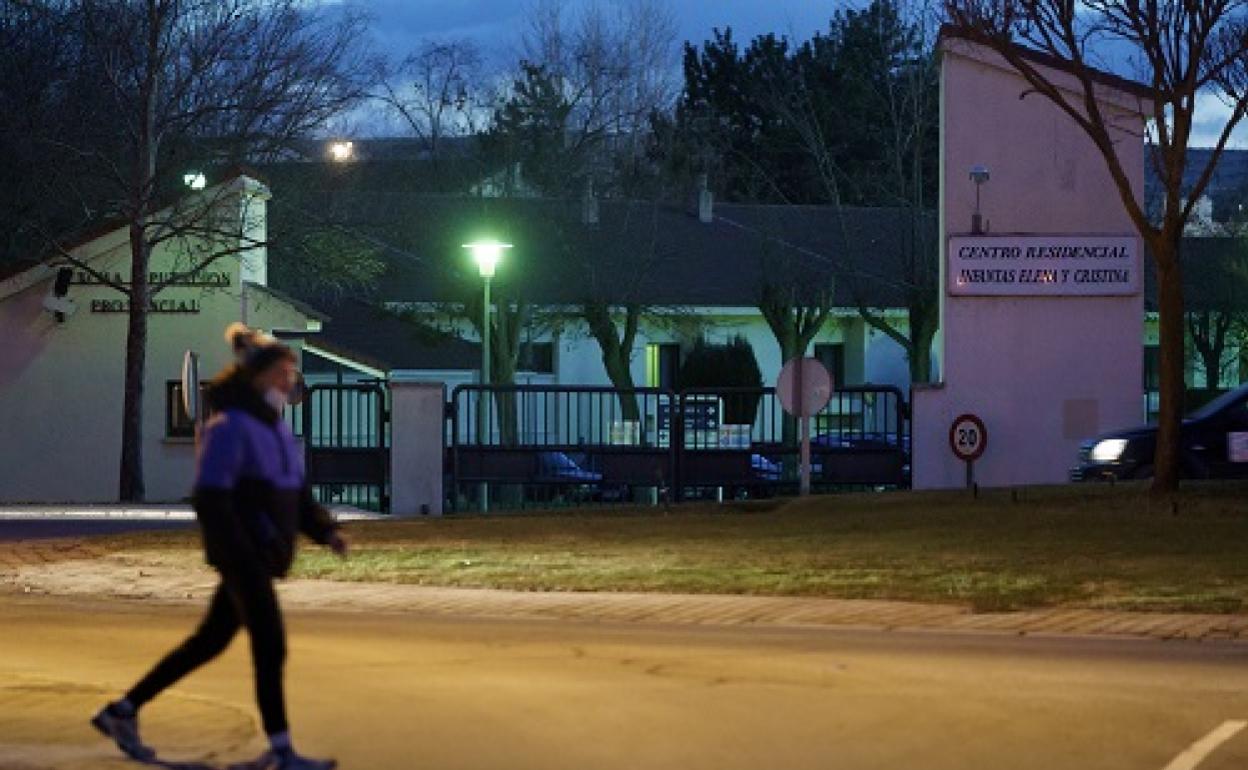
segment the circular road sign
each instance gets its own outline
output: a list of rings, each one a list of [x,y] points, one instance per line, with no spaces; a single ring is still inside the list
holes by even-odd
[[[833,381],[831,375],[819,360],[811,357],[798,357],[786,362],[779,376],[776,391],[784,410],[793,416],[807,418],[818,414],[828,403],[833,392]]]
[[[973,414],[963,414],[955,419],[950,427],[949,438],[951,448],[954,454],[963,461],[969,462],[979,459],[987,448],[988,436],[984,422],[977,416]]]

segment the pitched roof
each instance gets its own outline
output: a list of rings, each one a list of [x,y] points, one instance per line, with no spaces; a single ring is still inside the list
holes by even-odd
[[[308,338],[308,345],[384,372],[399,370],[473,370],[480,364],[481,356],[480,346],[449,335],[440,335],[368,302],[353,298],[327,298],[316,303],[328,311],[331,317],[323,326],[321,331]]]
[[[1103,69],[1085,65],[1084,69],[1092,81],[1106,87],[1146,100],[1157,98],[1157,91],[1145,83],[1129,79]],[[1048,53],[1019,44],[1014,44],[1009,47],[1022,58],[1040,66],[1067,73],[1074,73],[1074,69],[1070,62]],[[987,36],[974,30],[952,24],[943,24],[939,32],[939,40],[957,39],[991,48]]]
[[[0,280],[13,278],[40,266],[54,264],[61,260],[63,254],[105,237],[127,226],[130,220],[115,215],[101,217],[71,231],[62,233],[54,238],[54,243],[47,243],[34,258],[29,257],[0,261]],[[246,177],[267,187],[268,181],[265,175],[248,166],[234,165],[223,170],[210,189],[216,189]],[[155,203],[158,209],[173,205],[173,200],[162,200]]]
[[[650,202],[600,200],[597,225],[582,224],[581,202],[546,199],[491,199],[366,190],[304,190],[271,211],[275,259],[281,259],[281,233],[298,227],[295,214],[313,211],[328,222],[344,226],[381,246],[388,266],[376,299],[388,302],[459,302],[479,291],[480,278],[463,245],[476,238],[493,237],[513,243],[495,277],[496,287],[539,304],[573,304],[591,300],[673,306],[749,306],[757,303],[763,282],[774,281],[802,290],[833,285],[838,305],[887,307],[903,305],[903,291],[895,277],[918,243],[935,245],[936,217],[904,209],[717,204],[713,221],[704,223],[680,206]],[[929,281],[935,284],[933,260]]]

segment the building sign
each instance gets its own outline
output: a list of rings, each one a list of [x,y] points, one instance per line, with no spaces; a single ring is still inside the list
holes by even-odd
[[[715,395],[690,395],[685,398],[683,413],[684,448],[707,449],[714,449],[719,447],[722,406],[722,401]],[[665,448],[670,446],[673,426],[673,413],[677,411],[676,404],[664,402],[658,405],[658,445]]]
[[[222,271],[198,271],[192,274],[173,272],[149,272],[148,277],[149,284],[166,283],[170,286],[183,287],[215,288],[227,288],[231,286],[231,273]],[[71,285],[96,286],[111,284],[125,286],[130,285],[130,275],[117,271],[97,271],[93,273],[83,270],[75,270]]]
[[[165,297],[165,291],[172,289],[225,289],[231,287],[233,281],[232,274],[227,271],[200,270],[190,274],[179,271],[153,271],[148,274],[149,284],[168,284],[158,297],[150,300],[148,304],[148,314],[176,315],[200,314],[202,308],[200,299],[186,296]],[[70,285],[91,287],[116,285],[129,286],[131,282],[128,272],[113,270],[90,271],[75,269]],[[90,312],[100,314],[129,314],[131,300],[115,295],[107,298],[89,299]]]
[[[959,236],[950,238],[948,245],[948,291],[952,296],[1130,296],[1140,293],[1142,285],[1140,242],[1135,236],[1020,236]]]
[[[200,300],[194,299],[173,299],[151,299],[148,304],[148,314],[197,314],[201,312]],[[92,299],[90,305],[91,313],[114,314],[128,314],[130,310],[130,299]]]

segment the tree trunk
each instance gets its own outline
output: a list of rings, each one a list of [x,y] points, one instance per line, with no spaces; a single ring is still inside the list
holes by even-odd
[[[604,351],[603,360],[608,376],[614,386],[618,391],[621,419],[625,421],[640,422],[640,411],[631,370],[631,355],[625,355],[621,348],[615,355],[608,356]]]
[[[516,320],[510,316],[511,310],[509,303],[500,302],[496,311],[495,331],[492,337],[491,364],[491,385],[502,386],[514,385],[519,351],[515,340],[510,333],[509,327]],[[514,445],[518,442],[519,434],[517,400],[515,392],[496,391],[494,397],[500,442],[504,446]]]
[[[147,305],[148,250],[143,227],[135,222],[130,228],[132,263],[125,362],[121,461],[119,477],[119,499],[123,502],[142,502],[145,498],[145,486],[143,472],[143,401],[145,386],[146,349],[148,328]]]
[[[119,497],[122,502],[143,502],[146,494],[143,471],[143,411],[148,323],[148,287],[150,248],[146,238],[145,225],[150,212],[157,166],[156,108],[158,93],[158,63],[163,20],[154,5],[149,5],[145,45],[149,59],[140,93],[142,113],[136,144],[129,205],[129,242],[131,254],[131,282],[129,300],[124,383],[121,461],[119,472]]]
[[[1200,358],[1205,376],[1207,389],[1217,389],[1220,385],[1227,340],[1231,324],[1229,316],[1224,313],[1206,310],[1202,312],[1188,316],[1188,329],[1195,349]]]
[[[1184,376],[1184,300],[1182,290],[1178,235],[1168,239],[1164,234],[1150,242],[1156,260],[1159,319],[1159,368],[1160,400],[1157,441],[1154,459],[1154,479],[1151,492],[1156,495],[1168,495],[1178,490],[1181,461],[1180,431],[1185,387]]]
[[[782,363],[786,363],[805,352],[799,348],[798,332],[791,320],[781,329],[777,330],[773,327],[780,348]],[[796,446],[798,442],[798,426],[796,418],[785,412],[781,422],[781,439],[784,446],[789,447]],[[795,458],[786,458],[785,464],[786,470],[797,467]]]
[[[911,384],[932,382],[932,360],[931,349],[933,340],[938,329],[938,311],[930,312],[926,308],[916,309],[912,308],[909,313],[910,325],[910,347],[908,357]]]
[[[582,308],[582,313],[591,334],[599,344],[604,368],[611,382],[618,392],[622,420],[640,422],[640,414],[631,367],[634,340],[641,310],[640,306],[630,306],[626,309],[625,326],[622,340],[608,304],[598,302],[586,302]]]

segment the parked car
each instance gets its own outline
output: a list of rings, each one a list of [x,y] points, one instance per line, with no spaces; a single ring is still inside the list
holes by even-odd
[[[540,482],[575,483],[595,484],[602,481],[602,474],[594,471],[584,469],[566,453],[559,451],[541,452],[538,456],[539,469],[538,474]]]
[[[574,456],[561,451],[547,451],[538,454],[538,475],[533,480],[534,484],[545,485],[563,498],[578,502],[626,502],[629,498],[629,490],[626,485],[605,483],[601,472],[585,467],[593,465],[593,458],[579,453]]]
[[[1181,424],[1181,472],[1185,478],[1248,478],[1248,385],[1220,396],[1189,415]],[[1156,444],[1157,426],[1147,426],[1103,435],[1081,444],[1077,466],[1071,470],[1071,481],[1117,480],[1150,478],[1153,474],[1153,461]]]

